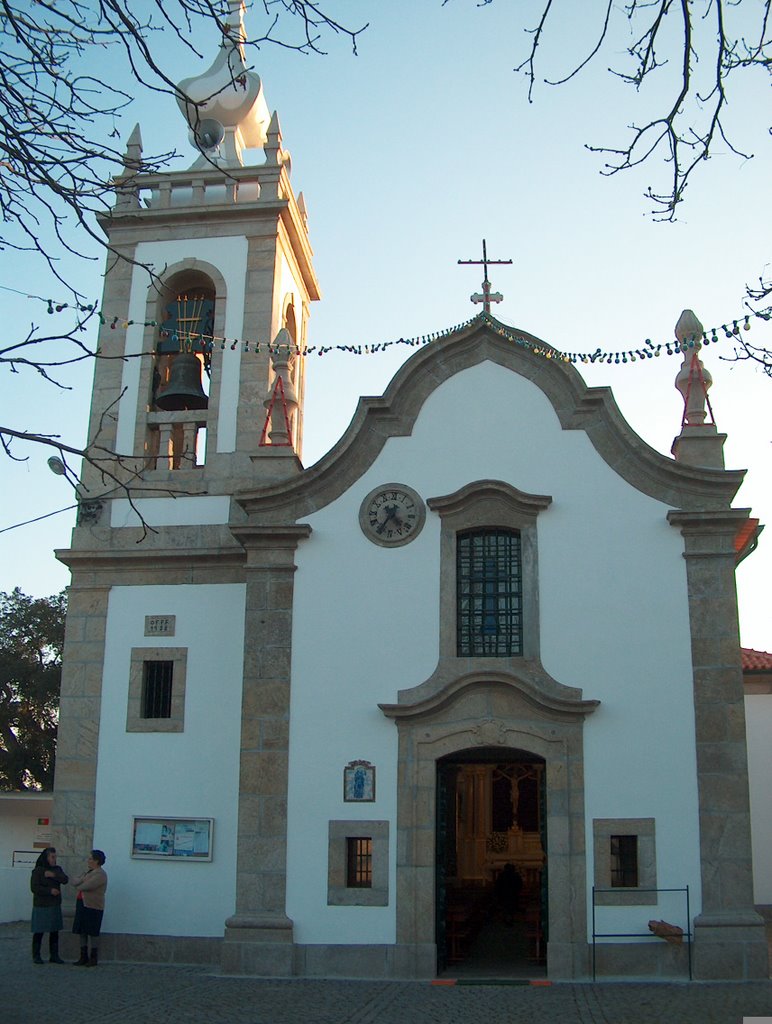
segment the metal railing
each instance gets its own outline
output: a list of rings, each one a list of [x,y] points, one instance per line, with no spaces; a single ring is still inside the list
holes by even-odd
[[[612,938],[634,938],[663,939],[651,931],[641,932],[597,932],[596,927],[596,894],[613,894],[619,896],[624,895],[626,890],[620,887],[608,889],[592,887],[592,973],[593,983],[596,979],[596,940]],[[682,931],[681,937],[686,941],[688,964],[688,978],[692,981],[692,951],[691,944],[692,936],[690,906],[689,886],[674,888],[636,888],[627,890],[630,894],[649,893],[683,893],[685,900],[686,927]]]

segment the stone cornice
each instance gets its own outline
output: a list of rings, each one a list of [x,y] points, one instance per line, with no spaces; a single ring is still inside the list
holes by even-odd
[[[670,510],[667,515],[667,520],[672,526],[679,528],[685,540],[685,557],[716,555],[736,560],[737,554],[736,539],[748,520],[751,510],[746,508],[704,511],[687,511],[679,509]]]
[[[178,569],[182,566],[194,568],[210,567],[218,569],[229,567],[243,568],[245,560],[244,551],[239,548],[225,549],[221,547],[203,548],[143,548],[137,547],[130,550],[104,550],[55,549],[55,556],[74,572],[121,573],[167,568]]]
[[[281,564],[292,558],[299,542],[310,536],[312,528],[306,523],[275,523],[268,525],[255,525],[248,523],[230,527],[230,531],[247,553],[248,562],[252,567],[256,559],[267,559],[271,563]]]
[[[170,207],[139,207],[102,214],[97,219],[101,228],[112,237],[137,226],[143,226],[143,239],[146,239],[145,225],[161,222],[172,223],[176,222],[200,224],[214,215],[220,221],[240,220],[253,223],[259,220],[276,221],[289,204],[288,199],[274,199],[237,203],[228,201],[208,203],[204,205],[187,204]]]
[[[504,482],[496,480],[479,480],[468,484],[451,494],[427,499],[428,507],[442,516],[451,515],[482,499],[498,499],[511,506],[513,510],[523,515],[535,518],[539,512],[547,508],[552,502],[552,496],[526,493]]]
[[[733,508],[727,509],[696,511],[690,511],[679,509],[674,509],[668,512],[667,518],[671,525],[680,527],[683,533],[696,533],[733,532],[740,528],[750,516],[751,508]]]

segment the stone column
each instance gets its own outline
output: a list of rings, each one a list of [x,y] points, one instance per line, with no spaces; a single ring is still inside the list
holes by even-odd
[[[57,740],[53,819],[54,844],[60,856],[60,862],[69,874],[81,867],[94,842],[95,796],[106,620],[110,586],[75,583],[69,587],[60,704],[60,722]],[[75,895],[69,885],[65,890],[65,899],[71,905]]]
[[[690,613],[699,805],[702,899],[702,912],[694,921],[694,969],[697,979],[747,979],[768,977],[767,949],[763,920],[754,910],[744,702],[735,580],[735,537],[748,516],[748,509],[709,512],[670,511],[668,521],[681,529],[685,542]]]
[[[311,533],[309,526],[260,527],[244,526],[231,528],[247,552],[244,670],[242,704],[236,903],[235,914],[226,920],[221,969],[226,973],[286,976],[293,974],[293,927],[285,912],[287,823],[288,757],[294,555],[298,541]]]

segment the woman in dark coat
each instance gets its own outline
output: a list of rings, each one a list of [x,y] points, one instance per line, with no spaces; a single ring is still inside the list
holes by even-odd
[[[73,879],[73,883],[78,889],[74,922],[72,931],[80,936],[80,957],[75,966],[98,966],[98,947],[105,900],[105,892],[107,885],[107,875],[103,868],[106,858],[101,850],[93,849],[87,859],[87,869],[81,876]],[[91,948],[89,953],[89,939]]]
[[[49,963],[63,964],[58,952],[59,932],[63,925],[61,907],[61,886],[67,884],[68,877],[56,862],[56,849],[48,846],[39,856],[31,874],[30,887],[33,894],[33,906],[31,922],[33,963],[42,965],[41,946],[44,931],[49,933]]]

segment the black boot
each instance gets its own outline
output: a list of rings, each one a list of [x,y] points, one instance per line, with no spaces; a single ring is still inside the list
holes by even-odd
[[[32,960],[34,964],[43,964],[44,962],[41,956],[41,948],[43,933],[34,933],[32,940]]]
[[[58,932],[51,932],[49,935],[49,962],[55,964],[63,964],[64,962],[59,955],[59,936]]]
[[[92,967],[96,967],[98,964],[98,949],[92,947],[90,954],[90,958],[88,962],[87,966]]]
[[[74,962],[74,966],[87,966],[89,961],[88,958],[88,947],[82,945],[80,948],[80,957],[78,961]]]

